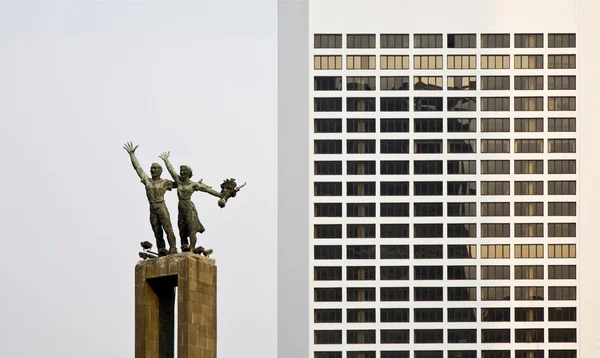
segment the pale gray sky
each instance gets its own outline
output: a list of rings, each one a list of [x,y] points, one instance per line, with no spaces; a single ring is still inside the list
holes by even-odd
[[[65,357],[133,357],[134,341],[134,269],[141,240],[154,241],[148,221],[148,209],[144,191],[121,145],[129,139],[140,145],[136,154],[146,171],[161,151],[170,150],[174,165],[189,164],[194,170],[194,177],[216,187],[229,175],[249,185],[223,209],[219,209],[214,198],[198,192],[194,198],[206,231],[200,238],[200,244],[214,248],[219,270],[218,311],[219,358],[250,357],[272,358],[276,357],[276,0],[138,1],[27,1],[5,0],[0,2],[0,148],[4,161],[0,184],[5,189],[0,204],[2,255],[0,262],[0,357]],[[175,223],[176,193],[168,193],[168,205]]]

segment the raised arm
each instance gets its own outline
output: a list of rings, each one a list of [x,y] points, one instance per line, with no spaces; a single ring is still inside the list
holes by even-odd
[[[134,146],[132,142],[129,142],[125,144],[123,148],[127,151],[130,157],[133,166],[138,175],[142,181],[143,181],[149,178],[145,172],[144,172],[139,163],[135,155],[135,151],[138,147],[138,145]]]
[[[163,160],[168,171],[175,182],[177,184],[179,184],[180,180],[179,176],[172,165],[169,160],[170,152],[163,152],[159,157]]]
[[[216,197],[222,198],[221,197],[221,193],[213,189],[212,187],[205,184],[204,184],[202,178],[197,184],[196,182],[195,189],[196,191],[200,191],[208,193]]]

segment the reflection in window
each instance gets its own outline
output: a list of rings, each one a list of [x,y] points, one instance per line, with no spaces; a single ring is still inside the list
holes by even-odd
[[[341,175],[342,173],[341,165],[341,161],[314,161],[314,175]]]
[[[510,76],[481,76],[481,90],[510,90]]]
[[[409,76],[381,76],[380,79],[380,84],[381,90],[409,90]]]
[[[414,76],[414,90],[443,90],[443,76]]]
[[[544,69],[543,59],[543,55],[515,55],[514,57],[515,65],[515,69]]]
[[[314,119],[314,133],[340,133],[342,125],[341,119]]]
[[[447,34],[447,48],[476,48],[476,34]]]
[[[347,132],[350,133],[366,133],[364,132],[370,133],[375,132],[375,119],[347,119]]]
[[[481,48],[510,48],[510,34],[481,34]]]
[[[515,132],[544,132],[543,123],[543,118],[515,118]]]
[[[347,34],[347,48],[375,48],[375,34]]]
[[[576,55],[548,55],[548,69],[576,69]]]
[[[314,76],[314,87],[315,91],[334,90],[342,90],[342,76],[334,76],[324,77]]]
[[[349,287],[347,290],[347,301],[350,302],[375,301],[375,288],[356,288]]]
[[[342,70],[342,55],[315,55],[314,58],[314,70]]]
[[[576,76],[548,76],[548,90],[576,90]]]
[[[510,97],[480,97],[481,105],[481,111],[510,111]]]
[[[342,48],[342,34],[314,34],[314,48]]]
[[[476,97],[448,97],[447,99],[448,107],[448,111],[476,111]]]
[[[576,34],[548,34],[548,48],[572,48],[576,47]]]
[[[414,111],[443,111],[443,97],[414,97]]]
[[[376,88],[375,81],[375,77],[355,77],[347,76],[347,90],[351,91],[360,90],[375,90]]]
[[[514,48],[542,48],[544,47],[543,43],[543,39],[544,35],[542,34],[515,34],[515,41]]]
[[[515,76],[514,81],[514,86],[515,90],[543,90],[544,88],[543,80],[543,76]]]
[[[476,132],[477,124],[477,120],[474,118],[447,118],[447,132]]]
[[[442,39],[442,34],[414,34],[414,48],[443,48]]]
[[[391,111],[402,111],[406,112],[409,111],[408,102],[408,97],[381,97],[380,100],[381,105],[380,109],[382,112]]]
[[[576,97],[548,97],[548,111],[576,111]]]
[[[380,34],[380,48],[409,48],[409,34]]]
[[[347,69],[351,70],[354,69],[376,69],[376,61],[375,56],[369,55],[346,55],[346,61]]]
[[[481,132],[510,132],[510,118],[481,118]]]

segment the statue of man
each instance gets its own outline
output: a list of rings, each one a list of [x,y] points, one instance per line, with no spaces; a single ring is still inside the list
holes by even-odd
[[[124,149],[129,153],[133,167],[137,173],[145,187],[146,193],[150,206],[150,221],[156,240],[159,256],[165,256],[170,253],[177,253],[176,241],[171,222],[169,212],[164,201],[164,195],[166,191],[177,187],[177,183],[166,179],[161,179],[162,167],[157,163],[153,163],[150,168],[151,178],[146,174],[141,167],[135,155],[135,151],[139,146],[134,146],[132,142],[129,142],[124,145]],[[163,229],[166,234],[169,244],[169,251],[166,250],[163,235]]]

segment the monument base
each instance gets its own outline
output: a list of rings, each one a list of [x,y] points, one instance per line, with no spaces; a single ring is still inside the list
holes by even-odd
[[[180,253],[138,262],[135,268],[135,358],[174,358],[174,344],[178,347],[178,358],[216,358],[216,334],[217,330],[216,305],[217,270],[215,260],[192,253]],[[177,319],[178,333],[175,341],[174,320]],[[177,287],[177,302],[175,302],[175,291]],[[179,315],[175,317],[175,304]]]

